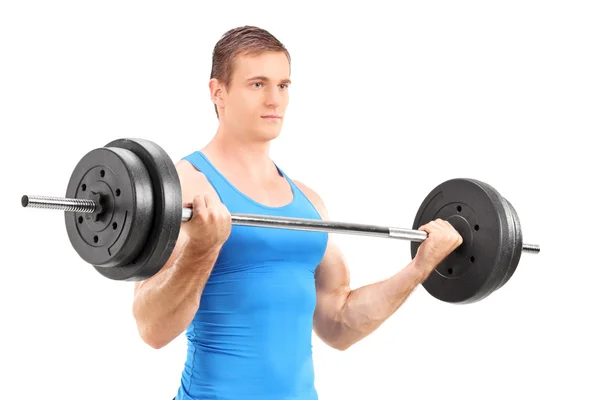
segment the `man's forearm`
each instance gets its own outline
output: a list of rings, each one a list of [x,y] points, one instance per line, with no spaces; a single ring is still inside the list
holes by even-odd
[[[163,271],[141,286],[136,294],[133,311],[140,334],[144,341],[155,348],[160,348],[168,343],[186,329],[196,312],[199,306],[200,297],[218,255],[217,252],[202,253],[190,248],[184,248],[175,261],[173,266]]]
[[[426,277],[422,268],[419,268],[412,262],[391,277],[385,280],[364,286],[349,292],[340,313],[338,330],[336,329],[335,343],[338,348],[345,349],[362,339],[374,331],[400,307],[414,290]]]

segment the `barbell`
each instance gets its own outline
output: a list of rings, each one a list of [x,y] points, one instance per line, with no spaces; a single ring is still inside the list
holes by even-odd
[[[84,155],[75,166],[68,183],[65,197],[34,196],[22,195],[21,202],[23,207],[51,209],[64,211],[66,231],[72,247],[85,262],[92,265],[102,276],[114,280],[137,281],[150,278],[160,270],[173,252],[182,223],[192,219],[192,209],[183,207],[180,179],[172,159],[159,145],[149,140],[137,138],[126,138],[115,140]],[[231,213],[233,229],[242,226],[261,228],[274,228],[365,235],[411,241],[411,257],[415,257],[419,246],[427,237],[427,233],[417,228],[437,218],[445,219],[462,235],[463,243],[441,262],[422,284],[429,294],[442,301],[453,303],[472,303],[483,299],[504,285],[514,274],[523,252],[538,254],[540,245],[524,244],[519,217],[512,204],[490,185],[477,179],[457,178],[448,180],[436,186],[424,199],[415,216],[412,229],[334,221],[249,214]]]

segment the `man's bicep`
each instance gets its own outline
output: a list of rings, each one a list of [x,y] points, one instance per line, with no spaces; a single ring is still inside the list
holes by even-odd
[[[345,261],[338,247],[329,241],[325,254],[315,273],[316,299],[316,305],[313,317],[313,330],[325,343],[332,344],[334,339],[338,336],[343,314],[344,307],[350,291],[350,280],[349,271]]]
[[[347,267],[346,262],[338,246],[334,244],[330,233],[325,253],[315,272],[317,291],[320,293],[326,293],[333,294],[347,290],[349,286],[349,271]],[[313,190],[301,182],[295,181],[298,186],[305,194],[314,206],[322,220],[329,220],[329,214],[324,202],[320,196]]]
[[[330,240],[322,260],[315,270],[315,281],[317,292],[323,293],[342,292],[349,289],[350,281],[350,276],[346,261],[338,246],[336,245]]]

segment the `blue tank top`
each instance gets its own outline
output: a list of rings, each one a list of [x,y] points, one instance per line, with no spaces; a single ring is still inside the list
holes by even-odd
[[[271,400],[314,400],[318,398],[314,383],[312,348],[312,328],[316,297],[314,273],[324,254],[328,238],[327,233],[234,225],[228,240],[224,244],[201,296],[199,309],[187,330],[187,355],[176,400],[218,399],[223,400]],[[235,188],[201,152],[197,151],[183,158],[204,174],[230,212],[320,219],[320,215],[309,200],[285,173],[276,166],[281,174],[289,183],[293,192],[293,202],[281,207],[269,207],[256,202]]]

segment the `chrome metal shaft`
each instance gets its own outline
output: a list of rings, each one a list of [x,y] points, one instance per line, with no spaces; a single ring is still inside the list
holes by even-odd
[[[423,242],[427,237],[427,233],[423,231],[375,225],[297,218],[231,213],[232,225],[278,228],[295,230],[316,231],[335,233],[353,234],[407,240],[415,242]],[[41,196],[25,196],[21,197],[23,207],[41,208],[84,213],[93,213],[97,205],[91,200]],[[540,245],[524,244],[521,251],[536,254],[540,252]],[[182,208],[182,222],[188,222],[192,217],[192,208]]]
[[[525,244],[524,242],[522,249],[523,252],[530,253],[538,254],[540,251],[540,247],[539,245],[531,244]]]
[[[24,195],[21,200],[22,206],[25,207],[36,208],[51,209],[71,212],[88,213],[93,213],[96,209],[97,206],[95,202],[91,200],[81,199],[71,199],[58,197],[38,196],[32,196]]]

